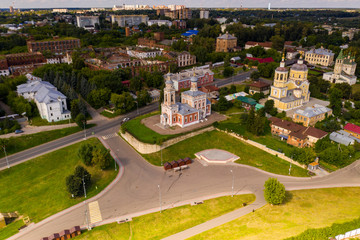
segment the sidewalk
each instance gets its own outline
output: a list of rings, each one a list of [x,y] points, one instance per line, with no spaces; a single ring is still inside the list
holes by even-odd
[[[165,240],[180,240],[187,239],[194,236],[206,231],[224,224],[234,220],[238,218],[247,214],[250,214],[255,210],[260,208],[266,204],[266,202],[261,191],[256,194],[256,198],[255,202],[245,207],[235,210],[231,212],[198,225],[183,231],[170,236],[162,239]]]

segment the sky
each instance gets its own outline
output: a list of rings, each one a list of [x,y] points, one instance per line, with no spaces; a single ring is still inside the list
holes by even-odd
[[[249,8],[253,7],[260,8],[266,8],[271,1],[271,8],[360,8],[360,0],[276,0],[253,0],[124,0],[120,1],[112,0],[15,0],[14,8],[49,8],[86,7],[105,7],[109,8],[116,4],[116,5],[129,4],[143,4],[151,6],[154,5],[167,5],[172,4],[185,5],[191,7],[205,7],[203,8],[212,7],[240,7],[241,3],[244,8]],[[0,8],[7,8],[12,4],[13,0],[0,0]]]

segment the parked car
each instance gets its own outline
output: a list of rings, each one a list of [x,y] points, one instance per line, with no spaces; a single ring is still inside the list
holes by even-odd
[[[24,132],[24,131],[20,129],[16,129],[18,130],[15,130],[15,134],[19,134]]]

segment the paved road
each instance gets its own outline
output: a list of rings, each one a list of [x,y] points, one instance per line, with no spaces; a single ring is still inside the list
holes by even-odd
[[[11,166],[15,165],[53,150],[61,148],[79,141],[83,140],[84,136],[84,132],[82,131],[77,133],[76,133],[60,139],[52,141],[30,149],[8,156],[8,160]],[[97,126],[87,130],[87,136],[89,136],[94,132],[95,134],[100,133],[109,129],[116,127],[119,129],[120,121],[125,117],[133,118],[137,116],[137,111],[134,111],[127,114],[108,120],[100,120],[96,122]],[[154,103],[138,110],[140,115],[148,113],[154,111],[158,109],[158,103]],[[0,160],[0,170],[5,169],[7,165],[5,157]]]
[[[346,168],[329,175],[325,177],[308,179],[282,176],[278,176],[247,166],[218,166],[210,165],[206,167],[197,162],[191,165],[190,169],[184,171],[180,173],[169,172],[165,172],[159,167],[152,166],[147,162],[134,150],[125,142],[118,136],[105,141],[115,153],[116,157],[121,161],[124,166],[125,171],[120,181],[98,200],[103,221],[110,221],[124,216],[139,215],[149,209],[159,210],[159,192],[158,185],[160,185],[163,206],[173,206],[190,199],[200,199],[204,197],[231,191],[232,179],[231,168],[235,176],[235,192],[251,192],[258,193],[262,191],[264,182],[271,176],[275,176],[285,185],[287,190],[348,186],[360,186],[360,162],[357,162]],[[87,208],[87,204],[82,204],[74,210],[50,221],[45,220],[26,230],[22,236],[17,235],[18,239],[37,239],[76,225],[85,225],[85,211]],[[107,130],[110,132],[116,130],[116,128]]]
[[[214,82],[214,83],[217,87],[221,87],[232,84],[236,83],[240,83],[244,81],[248,78],[249,78],[253,70],[250,70],[250,71],[242,73],[239,74],[226,79],[216,79]]]

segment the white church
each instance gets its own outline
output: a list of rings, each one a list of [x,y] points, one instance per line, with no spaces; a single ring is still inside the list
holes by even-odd
[[[186,91],[181,94],[181,102],[176,102],[175,97],[175,93],[176,91],[173,82],[170,78],[170,74],[166,74],[166,86],[164,89],[164,101],[161,105],[161,111],[160,122],[164,127],[169,126],[171,127],[174,126],[186,127],[198,123],[207,116],[211,115],[211,105],[210,101],[206,97],[206,93],[202,92],[198,90],[197,79],[194,75],[191,79],[191,86],[190,90]]]
[[[352,85],[356,84],[357,79],[355,75],[356,67],[357,65],[355,61],[355,57],[351,55],[350,51],[345,57],[343,50],[341,50],[338,57],[337,57],[334,68],[334,72],[328,72],[323,74],[323,79],[331,82],[332,83],[349,83],[347,84]]]

